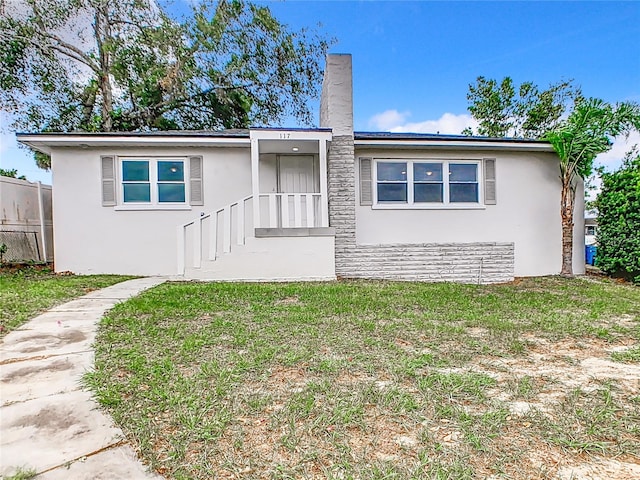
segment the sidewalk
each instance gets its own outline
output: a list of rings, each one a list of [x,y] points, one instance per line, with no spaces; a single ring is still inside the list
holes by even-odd
[[[82,479],[161,479],[147,472],[123,437],[122,431],[114,425],[112,419],[101,411],[89,392],[82,389],[80,382],[83,373],[94,367],[92,346],[100,317],[117,303],[164,282],[163,278],[143,278],[123,282],[94,292],[54,308],[28,322],[5,337],[0,348],[0,476],[12,475],[19,469],[37,471],[37,480]]]

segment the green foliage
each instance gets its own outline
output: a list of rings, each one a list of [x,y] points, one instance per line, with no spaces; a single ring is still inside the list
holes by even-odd
[[[597,265],[608,274],[623,276],[632,279],[635,283],[640,284],[640,155],[637,149],[627,155],[621,168],[614,172],[608,173],[601,169],[599,171],[602,182],[602,189],[596,200],[596,206],[598,210],[598,246]]]
[[[499,83],[495,80],[479,76],[474,84],[470,84],[467,96],[469,104],[468,110],[479,123],[477,134],[496,138],[505,137],[540,138],[543,134],[557,125],[569,104],[580,97],[580,90],[574,86],[572,81],[563,81],[550,85],[548,89],[542,91],[531,82],[524,82],[518,87],[514,86],[513,81],[510,77],[506,77]],[[467,128],[463,133],[469,135],[475,134],[471,128]]]
[[[321,64],[328,47],[327,40],[308,30],[293,31],[274,18],[267,7],[240,0],[195,2],[192,12],[179,21],[170,17],[162,5],[150,0],[123,0],[116,2],[101,0],[29,0],[19,7],[9,4],[0,20],[0,107],[15,116],[14,128],[30,131],[54,132],[75,131],[119,131],[240,128],[249,126],[278,123],[291,116],[306,124],[312,123],[308,100],[316,97],[321,79]],[[35,160],[41,166],[48,167],[48,159],[41,156]]]
[[[561,200],[561,214],[563,231],[562,274],[569,275],[573,273],[572,265],[573,247],[573,219],[576,184],[580,178],[584,179],[592,174],[595,157],[611,149],[613,137],[623,134],[627,134],[634,130],[640,131],[640,105],[632,102],[625,102],[612,105],[599,99],[591,98],[579,98],[567,119],[562,121],[543,137],[551,143],[559,157],[560,175],[562,185]]]
[[[4,263],[4,256],[6,253],[8,249],[7,245],[4,243],[0,243],[0,264]]]
[[[567,175],[572,181],[577,175],[584,179],[593,173],[593,163],[597,155],[607,152],[611,149],[613,137],[623,134],[627,134],[632,130],[640,130],[640,105],[632,102],[625,102],[612,105],[599,99],[591,98],[586,99],[581,98],[577,102],[573,110],[566,120],[561,121],[556,127],[548,132],[543,138],[550,142],[560,158],[560,167],[562,175]]]
[[[576,187],[580,181],[588,178],[593,172],[593,166],[596,156],[611,149],[613,137],[640,129],[640,105],[633,102],[625,102],[612,105],[599,99],[583,97],[579,88],[575,87],[572,81],[559,82],[542,91],[531,82],[525,82],[516,90],[511,77],[505,77],[499,85],[496,80],[478,77],[476,83],[469,86],[468,100],[470,113],[479,123],[477,134],[493,137],[503,137],[508,136],[547,140],[559,156],[560,177],[562,186],[560,204],[562,224],[562,274],[570,276],[573,272],[572,262],[573,252],[573,219]],[[463,133],[471,135],[474,131],[467,127]],[[563,118],[568,110],[569,115]]]
[[[22,175],[18,176],[17,171],[17,169],[6,169],[0,168],[0,176],[2,176],[24,180],[26,180],[26,176]]]

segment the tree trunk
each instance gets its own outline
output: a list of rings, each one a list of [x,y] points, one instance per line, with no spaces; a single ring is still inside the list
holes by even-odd
[[[110,54],[108,50],[111,36],[108,14],[104,5],[99,5],[96,9],[94,28],[99,54],[100,72],[98,75],[98,82],[101,93],[101,108],[102,130],[106,132],[112,131],[113,125],[111,113],[113,109],[113,100],[112,87],[110,81]]]
[[[572,181],[571,176],[563,175],[562,180],[561,203],[562,239],[562,262],[561,275],[568,276],[573,276],[573,231],[574,223],[573,219],[574,213],[575,189],[572,185]]]

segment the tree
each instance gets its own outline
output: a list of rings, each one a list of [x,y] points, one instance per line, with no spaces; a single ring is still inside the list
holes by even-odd
[[[572,275],[573,235],[573,221],[576,187],[579,179],[585,180],[592,174],[595,157],[611,148],[613,137],[628,133],[632,130],[640,130],[640,105],[630,102],[611,105],[601,100],[583,97],[581,91],[570,82],[560,82],[543,91],[529,81],[519,86],[517,98],[511,78],[505,77],[499,85],[497,81],[478,77],[476,85],[470,84],[467,97],[470,103],[468,108],[473,117],[479,122],[478,134],[496,137],[510,136],[546,140],[550,142],[559,157],[561,187],[562,261],[561,274]],[[469,128],[463,133],[473,134]]]
[[[628,277],[636,283],[640,285],[640,153],[636,148],[627,154],[620,169],[611,173],[607,173],[601,168],[597,169],[602,181],[602,188],[596,200],[595,205],[598,210],[598,245],[597,264],[606,273]]]
[[[556,126],[569,105],[580,96],[580,89],[573,85],[573,81],[562,81],[551,85],[545,90],[541,90],[531,82],[524,82],[516,89],[511,78],[506,76],[499,84],[496,80],[481,76],[476,79],[476,84],[470,84],[467,99],[469,103],[469,112],[479,123],[476,133],[470,128],[464,129],[463,134],[471,135],[475,134],[498,138],[506,137],[539,138],[545,133]]]
[[[0,176],[2,176],[24,180],[26,180],[26,176],[22,175],[18,176],[18,174],[17,169],[6,169],[0,168]]]
[[[625,102],[612,105],[598,99],[591,98],[587,99],[579,99],[569,116],[544,135],[544,139],[550,142],[560,159],[562,242],[562,264],[561,275],[572,275],[573,237],[573,220],[577,180],[586,178],[592,174],[596,156],[611,149],[613,137],[628,133],[632,130],[640,130],[640,105],[630,102]]]
[[[280,122],[291,115],[303,124],[312,122],[307,100],[316,97],[321,79],[321,64],[328,47],[327,40],[308,30],[293,31],[273,17],[269,9],[244,0],[224,0],[200,3],[181,21],[171,18],[165,9],[154,0],[24,0],[19,7],[6,7],[0,22],[0,107],[15,117],[14,128],[32,131],[118,131],[239,128]]]

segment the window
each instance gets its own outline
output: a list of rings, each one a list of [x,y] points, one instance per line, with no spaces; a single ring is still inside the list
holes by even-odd
[[[186,200],[185,163],[184,159],[142,159],[124,158],[121,162],[122,200],[123,204],[184,204]]]
[[[407,188],[408,184],[407,177],[407,163],[399,163],[381,162],[377,164],[377,176],[378,182],[377,186],[378,202],[407,202]]]
[[[419,207],[424,207],[444,205],[480,204],[479,161],[465,161],[461,160],[451,161],[413,160],[376,160],[375,177],[376,184],[377,204],[404,204]]]

